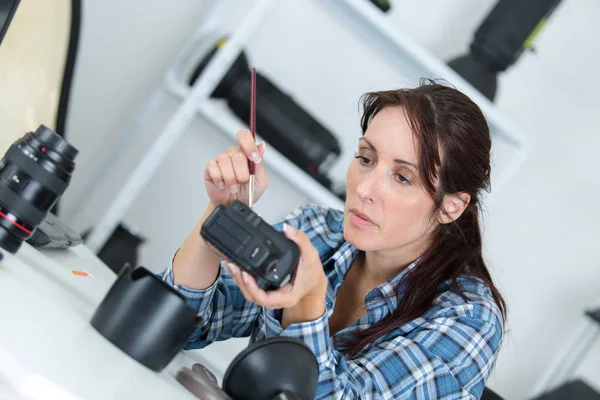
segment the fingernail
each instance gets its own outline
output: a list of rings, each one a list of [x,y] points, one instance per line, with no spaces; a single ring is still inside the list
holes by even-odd
[[[239,272],[237,267],[233,264],[232,263],[228,263],[227,266],[229,270],[229,271],[232,275],[237,276]]]
[[[254,163],[258,163],[262,160],[261,159],[258,153],[254,152],[252,153],[251,154],[251,159]]]
[[[242,278],[243,282],[247,284],[249,281],[248,277],[248,273],[244,271],[242,273]]]
[[[225,184],[223,182],[219,182],[218,185],[217,185],[220,190],[223,190],[225,188]]]
[[[237,184],[232,184],[234,185],[231,185],[229,189],[231,193],[236,193],[238,189]]]
[[[291,236],[295,236],[296,232],[296,229],[286,223],[283,227],[285,232],[289,234]]]
[[[261,141],[259,144],[260,147],[262,145],[263,149],[263,153],[266,148],[266,143],[265,141]]]

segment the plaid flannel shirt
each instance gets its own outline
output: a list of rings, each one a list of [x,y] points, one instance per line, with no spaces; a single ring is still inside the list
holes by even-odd
[[[196,290],[180,285],[173,285],[172,264],[158,275],[185,296],[190,306],[197,310],[202,322],[187,345],[187,349],[203,348],[214,341],[221,341],[233,337],[250,337],[251,342],[272,336],[285,335],[302,340],[316,355],[320,369],[316,399],[472,399],[481,397],[485,382],[491,371],[502,341],[503,325],[501,314],[487,287],[479,281],[465,278],[458,281],[466,295],[466,299],[451,289],[447,282],[442,285],[432,308],[423,315],[393,330],[371,343],[353,358],[346,358],[340,340],[355,331],[373,325],[395,310],[398,304],[398,283],[415,263],[394,278],[369,292],[365,298],[366,314],[352,325],[330,336],[328,320],[333,312],[336,292],[359,251],[343,239],[343,212],[314,205],[299,208],[274,227],[281,232],[284,222],[306,233],[320,255],[329,282],[326,297],[326,313],[316,320],[293,324],[283,329],[280,323],[282,310],[265,309],[247,301],[222,263],[218,277],[213,285],[204,290]]]

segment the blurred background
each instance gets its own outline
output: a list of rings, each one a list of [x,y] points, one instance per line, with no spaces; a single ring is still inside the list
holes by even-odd
[[[584,312],[600,305],[600,279],[597,224],[600,220],[598,166],[597,112],[599,108],[600,28],[593,16],[600,15],[600,3],[595,0],[531,1],[514,12],[495,8],[497,0],[431,0],[351,1],[337,0],[233,1],[84,0],[81,5],[76,53],[61,133],[80,151],[74,178],[56,210],[61,219],[84,235],[105,224],[111,232],[96,232],[95,250],[116,267],[129,260],[157,272],[167,266],[173,254],[195,226],[207,202],[203,184],[204,163],[233,144],[235,131],[246,127],[244,104],[234,107],[223,98],[205,99],[221,83],[229,88],[249,77],[248,69],[223,77],[242,50],[247,63],[300,110],[314,142],[329,150],[328,157],[316,156],[320,147],[302,159],[289,161],[297,149],[286,152],[276,139],[267,140],[266,158],[272,184],[255,209],[268,221],[275,222],[297,206],[311,202],[341,203],[346,168],[360,134],[359,97],[366,91],[418,85],[419,78],[444,78],[473,97],[485,112],[494,135],[494,167],[492,189],[484,211],[485,255],[497,283],[509,303],[508,333],[488,386],[506,399],[529,399],[558,382],[548,374],[570,354],[587,319]],[[42,123],[52,125],[61,89],[61,75],[45,65],[52,57],[65,60],[69,35],[59,32],[45,44],[34,36],[40,21],[63,27],[60,1],[24,0],[0,50],[0,91],[3,152],[13,140]],[[455,60],[471,51],[478,31],[482,35],[477,43],[494,54],[508,52],[509,61],[497,75],[497,89],[475,64],[464,65]],[[570,374],[600,392],[600,340],[568,368]],[[198,352],[223,371],[248,342],[242,339],[215,344]],[[207,79],[198,68],[214,48],[230,52],[206,69]],[[530,41],[520,42],[494,47],[506,31]],[[259,85],[258,110],[266,113],[279,102],[262,99]],[[30,38],[15,46],[8,39],[28,33]],[[204,86],[191,93],[190,83]],[[490,29],[477,31],[488,20]],[[51,51],[37,50],[35,44]]]

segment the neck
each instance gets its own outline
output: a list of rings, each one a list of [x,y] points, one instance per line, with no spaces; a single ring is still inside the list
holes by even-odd
[[[371,282],[375,287],[391,279],[402,272],[412,263],[422,255],[425,249],[415,248],[411,249],[403,248],[402,249],[386,250],[364,251],[362,255],[362,267],[361,269],[363,277],[366,281]]]

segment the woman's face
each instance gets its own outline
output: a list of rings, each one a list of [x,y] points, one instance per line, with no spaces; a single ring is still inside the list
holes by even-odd
[[[359,249],[365,251],[402,250],[420,252],[427,248],[429,234],[433,230],[435,222],[429,216],[434,203],[419,181],[418,167],[417,146],[402,107],[385,107],[376,114],[363,137],[360,139],[356,155],[349,166],[347,174],[347,194],[345,208],[344,233],[346,240]]]

